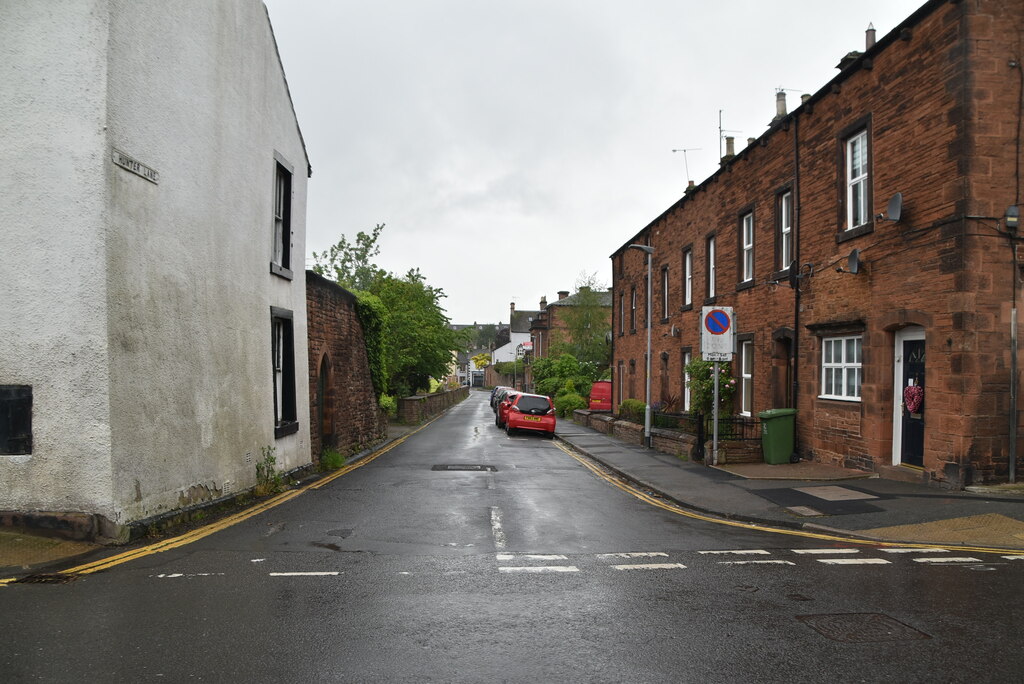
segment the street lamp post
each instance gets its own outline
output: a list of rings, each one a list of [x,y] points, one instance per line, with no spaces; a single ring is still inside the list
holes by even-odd
[[[652,305],[651,301],[652,281],[652,257],[654,250],[652,246],[637,244],[630,244],[629,248],[637,249],[645,253],[647,258],[647,268],[646,323],[647,329],[646,352],[646,380],[644,441],[645,447],[650,448],[652,443],[651,436],[651,319]]]

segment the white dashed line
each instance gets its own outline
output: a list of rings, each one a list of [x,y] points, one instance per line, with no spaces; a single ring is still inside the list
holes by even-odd
[[[836,548],[830,549],[828,548],[820,549],[792,549],[793,552],[797,554],[822,555],[855,554],[859,553],[859,549],[847,548]]]
[[[622,559],[635,558],[668,557],[668,554],[663,552],[627,552],[625,553],[613,553],[597,554],[597,558],[603,559],[624,558]]]
[[[1004,558],[1002,559],[1011,560],[1024,560],[1024,555],[1005,555],[1000,557]]]
[[[499,561],[510,561],[518,559],[546,561],[555,560],[568,560],[567,556],[559,554],[512,554],[505,553],[501,554],[497,554],[495,558]]]
[[[891,562],[887,560],[879,558],[818,558],[817,561],[824,564],[841,565],[853,565],[876,564],[891,564]]]
[[[877,550],[886,553],[900,554],[905,553],[948,553],[948,549],[938,548],[911,548],[900,547],[896,548],[878,548]]]
[[[621,571],[636,570],[656,570],[679,569],[686,569],[685,565],[678,563],[652,563],[648,564],[637,564],[615,565],[611,566],[615,569]]]
[[[790,565],[797,565],[793,562],[788,560],[746,560],[742,561],[719,561],[718,564],[731,565],[742,565],[765,564]]]
[[[338,571],[327,571],[325,572],[272,572],[268,573],[269,576],[276,577],[312,576],[336,576],[340,574]]]
[[[723,554],[742,555],[770,555],[770,552],[763,550],[710,550],[708,551],[699,551],[698,553],[705,555]]]
[[[506,548],[506,540],[502,525],[501,514],[500,508],[492,507],[490,511],[492,534],[494,540],[495,548],[500,550]]]
[[[978,563],[983,562],[979,559],[971,557],[942,557],[940,558],[915,558],[913,562],[922,563],[931,563],[935,564],[952,563]]]
[[[565,573],[580,572],[576,566],[528,566],[526,567],[499,567],[499,572],[508,574],[519,573],[531,573],[535,574],[546,573]]]

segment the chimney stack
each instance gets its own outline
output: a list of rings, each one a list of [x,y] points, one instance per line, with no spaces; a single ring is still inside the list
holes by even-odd
[[[558,291],[558,299],[559,301],[564,299],[568,297],[569,295],[569,291]]]
[[[539,307],[542,312],[545,308],[546,310],[547,304],[546,295],[541,297],[540,301],[540,305]]]
[[[784,90],[779,90],[776,94],[776,114],[772,121],[774,123],[779,121],[787,115],[787,107],[786,94]]]
[[[756,138],[752,137],[748,137],[747,140],[747,145],[749,146],[753,144],[756,140]]]
[[[871,49],[874,45],[876,41],[876,33],[872,23],[869,23],[869,27],[866,31],[866,50]]]
[[[721,160],[721,164],[723,165],[730,160],[735,157],[735,151],[734,144],[735,138],[732,136],[725,136],[726,146],[726,151],[725,156],[723,156]]]
[[[689,180],[686,188],[685,193],[688,194],[695,191],[695,181],[691,180]]]
[[[515,303],[514,301],[510,303],[510,318],[509,320],[511,325],[515,312]]]
[[[801,104],[805,104],[807,102],[811,99],[811,94],[806,93],[801,95]]]

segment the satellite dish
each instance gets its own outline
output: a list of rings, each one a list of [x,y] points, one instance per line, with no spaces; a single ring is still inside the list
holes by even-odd
[[[847,266],[846,271],[853,274],[858,273],[862,265],[859,254],[860,253],[859,249],[853,249],[849,255],[847,261]]]
[[[896,192],[889,201],[887,207],[887,218],[892,221],[896,222],[900,221],[902,210],[903,200],[901,192]]]
[[[670,334],[673,338],[679,335],[679,330],[674,324],[671,328]]]
[[[791,261],[788,270],[788,280],[789,286],[793,289],[797,289],[798,285],[799,274],[798,274],[795,260]]]

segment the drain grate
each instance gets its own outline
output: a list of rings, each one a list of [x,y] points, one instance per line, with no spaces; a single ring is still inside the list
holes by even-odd
[[[492,465],[470,464],[439,464],[431,466],[433,471],[465,471],[488,472],[496,472],[497,468]]]
[[[19,579],[15,580],[14,584],[64,584],[74,581],[79,576],[75,575],[60,573],[52,573],[50,574],[37,574],[29,575]]]
[[[872,613],[840,614],[798,615],[797,619],[807,624],[824,636],[835,641],[850,643],[869,643],[931,639],[928,635],[884,614]]]

